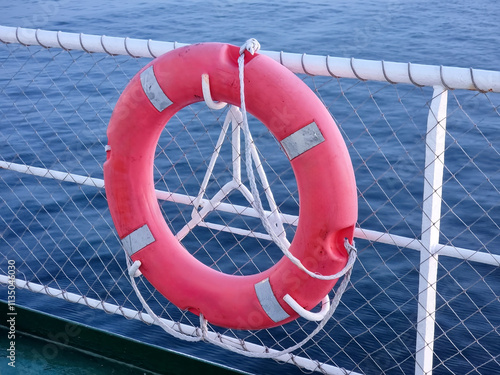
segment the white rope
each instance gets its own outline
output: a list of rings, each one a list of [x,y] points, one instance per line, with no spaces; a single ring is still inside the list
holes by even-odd
[[[298,314],[303,318],[310,321],[320,321],[324,319],[330,308],[330,300],[328,294],[325,296],[321,302],[322,307],[320,312],[314,313],[305,309],[292,297],[288,293],[282,299]]]
[[[164,323],[149,306],[139,289],[135,281],[134,275],[129,275],[132,286],[143,307],[153,319],[155,324],[161,327],[164,331],[177,338],[187,341],[195,342],[203,340],[203,336],[198,334],[198,331],[196,336],[188,335],[178,331]],[[133,264],[131,260],[126,254],[127,266],[129,270],[132,268]]]
[[[137,260],[129,267],[129,276],[132,277],[138,277],[142,274],[139,268],[141,265],[141,261]]]
[[[346,265],[340,272],[332,275],[324,275],[311,271],[304,266],[301,261],[290,252],[288,242],[286,242],[275,233],[262,205],[256,183],[252,165],[251,149],[253,141],[249,128],[245,101],[244,78],[244,62],[245,50],[249,51],[252,55],[260,48],[260,44],[253,38],[246,41],[244,45],[240,48],[240,55],[238,59],[238,63],[240,86],[240,91],[241,109],[243,116],[243,127],[245,135],[245,165],[254,201],[254,207],[259,214],[263,225],[267,232],[283,253],[292,263],[311,277],[322,280],[332,280],[337,279],[346,274],[349,269],[351,269],[356,259],[356,252],[349,252],[350,256]]]
[[[202,89],[204,100],[206,104],[210,109],[219,110],[223,108],[228,104],[224,102],[215,102],[212,98],[210,90],[209,75],[207,74],[202,74]]]
[[[196,331],[194,336],[183,333],[164,323],[161,318],[156,315],[145,300],[136,283],[134,275],[129,271],[129,274],[132,286],[141,303],[156,325],[160,326],[164,331],[177,338],[190,342],[203,341],[211,343],[224,349],[244,355],[248,357],[259,358],[276,358],[288,354],[301,347],[319,332],[326,324],[332,316],[339,304],[342,296],[346,289],[350,279],[352,268],[349,268],[346,273],[335,294],[327,313],[314,330],[303,339],[294,345],[280,351],[276,350],[269,351],[266,346],[263,352],[257,352],[246,349],[244,340],[240,340],[240,345],[241,349],[227,342],[222,335],[218,335],[213,339],[208,333],[208,323],[204,318],[203,314],[199,315],[200,323],[200,327]],[[131,270],[136,265],[141,266],[138,262],[132,262],[130,258],[126,255],[128,269]],[[348,249],[350,258],[352,253],[356,253],[356,248],[346,243]]]
[[[216,340],[208,338],[206,341],[223,348],[249,357],[258,358],[276,358],[290,353],[300,348],[318,333],[326,324],[332,316],[339,304],[342,296],[346,289],[350,279],[352,268],[348,268],[343,279],[335,293],[334,297],[331,301],[330,308],[316,328],[302,340],[294,345],[280,351],[275,351],[269,352],[268,350],[260,353],[239,349],[236,347],[225,343],[221,340]],[[349,250],[349,255],[356,252],[355,246],[350,245],[346,246]]]

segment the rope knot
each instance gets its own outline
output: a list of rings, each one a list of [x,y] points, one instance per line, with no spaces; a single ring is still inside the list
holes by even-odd
[[[250,38],[241,46],[239,52],[241,56],[244,52],[246,49],[252,55],[260,49],[260,43],[254,38]]]

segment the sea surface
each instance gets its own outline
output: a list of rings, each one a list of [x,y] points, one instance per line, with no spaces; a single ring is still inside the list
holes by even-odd
[[[251,36],[258,39],[263,49],[278,51],[496,70],[500,69],[500,9],[496,1],[404,1],[400,0],[282,1],[196,1],[160,2],[151,0],[137,1],[29,1],[9,2],[1,0],[0,25],[80,33],[193,43],[215,41],[240,45]],[[423,164],[422,142],[427,114],[425,103],[432,96],[432,90],[376,84],[360,90],[350,83],[327,90],[332,81],[304,78],[330,108],[341,128],[355,167],[359,196],[359,222],[364,228],[393,231],[399,235],[417,236],[421,219],[415,209],[421,202],[422,191],[416,177]],[[356,348],[356,340],[343,344],[341,328],[332,328],[332,335],[338,331],[338,340],[328,340],[318,357],[332,356],[338,365],[368,373],[413,373],[413,360],[408,354],[414,346],[414,326],[416,301],[406,295],[417,283],[415,268],[419,261],[417,252],[406,254],[380,246],[373,262],[368,259],[369,245],[361,243],[365,258],[355,271],[355,287],[340,313],[359,325],[358,340],[369,334],[364,348]],[[500,221],[498,108],[499,98],[493,95],[486,100],[482,95],[451,93],[450,109],[465,126],[448,135],[445,177],[452,195],[445,195],[443,243],[500,253],[498,225]],[[438,303],[443,313],[453,310],[453,320],[440,320],[436,331],[439,374],[457,373],[473,364],[479,367],[478,373],[492,373],[500,368],[491,358],[500,355],[490,329],[498,329],[499,272],[490,266],[459,268],[460,262],[446,259],[438,272],[442,281]],[[290,373],[298,370],[263,360],[251,360],[202,344],[187,344],[166,338],[158,331],[146,333],[142,323],[124,320],[50,298],[34,298],[31,293],[18,291],[19,304],[95,325],[113,332],[143,337],[146,341],[256,373]],[[47,197],[47,204],[26,218],[41,215],[42,219],[30,227],[19,248],[45,251],[50,246],[79,246],[74,255],[78,258],[87,246],[98,250],[105,264],[106,250],[98,243],[114,240],[113,236],[101,238],[93,233],[92,222],[111,221],[98,216],[79,223],[80,235],[66,221],[78,218],[78,204],[105,211],[105,202],[90,189],[79,195],[68,187],[61,198]],[[13,131],[22,106],[0,112],[0,159],[10,161],[25,162],[49,159],[68,148],[75,134],[58,125],[53,111],[40,105],[57,99],[46,97],[34,105],[39,112],[27,114],[25,121],[43,114],[53,119],[51,129],[40,128],[40,135],[23,155],[18,152],[25,144],[15,144],[17,139],[30,139],[31,126]],[[104,127],[117,98],[116,87],[108,87],[104,75],[109,62],[103,61],[104,71],[92,70],[93,80],[103,82],[101,93],[109,93],[111,98],[99,111],[105,115],[85,131],[77,133],[78,140],[90,150],[100,150],[103,144],[95,142],[95,134],[104,134]],[[50,192],[37,185],[31,189],[24,183],[16,183],[17,193],[5,186],[12,174],[5,175],[0,192],[4,203],[0,208],[2,215],[13,215],[13,210],[6,202],[26,198],[26,208],[38,188],[40,195]],[[4,55],[15,47],[0,49],[0,86],[4,88],[23,60],[23,51],[13,65]],[[68,239],[46,238],[43,217],[58,216],[58,231],[75,236]],[[143,65],[118,58],[124,84]],[[71,115],[75,109],[68,103],[59,107],[57,115],[76,126],[82,120]],[[17,228],[26,227],[11,219],[0,222],[11,226],[11,231],[0,229],[5,249]],[[57,272],[58,259],[48,259],[40,269],[40,281]],[[86,150],[78,148],[70,157],[58,159],[51,167],[66,162],[72,165],[88,155]],[[77,173],[100,174],[101,159],[93,159]],[[117,274],[96,270],[102,287],[113,289],[112,280]],[[84,116],[100,104],[89,96],[78,112]],[[48,65],[53,55],[36,55],[36,66]],[[3,105],[16,94],[10,85],[0,100]],[[75,52],[74,57],[83,65],[96,61]],[[65,77],[59,95],[74,84]],[[359,352],[359,356],[335,355],[340,347],[348,353]],[[377,357],[380,343],[386,343],[390,349]],[[357,302],[365,307],[357,311],[358,319],[351,318]],[[44,88],[40,85],[25,91],[34,95]],[[48,75],[55,77],[59,66],[50,66]],[[353,117],[355,107],[363,120],[357,123]],[[92,90],[83,79],[79,91]],[[13,204],[14,212],[21,212],[25,206]],[[51,147],[36,144],[45,137]],[[380,112],[391,122],[389,127],[381,119]],[[41,250],[37,236],[47,241]],[[273,154],[264,152],[272,165]],[[286,190],[275,199],[285,200]],[[393,111],[396,103],[404,103],[403,107]],[[471,276],[459,280],[464,270]],[[381,154],[376,150],[380,146],[388,149]],[[395,332],[404,332],[399,339],[394,338]],[[457,348],[465,354],[454,357]],[[55,214],[64,208],[65,216]],[[365,102],[372,95],[377,100]],[[395,321],[380,315],[384,312]],[[273,165],[279,173],[280,163]]]

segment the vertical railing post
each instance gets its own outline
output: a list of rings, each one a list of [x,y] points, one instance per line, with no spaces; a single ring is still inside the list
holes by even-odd
[[[437,285],[438,255],[434,253],[439,242],[443,179],[446,126],[447,104],[448,92],[442,86],[435,86],[428,116],[425,155],[424,185],[421,241],[423,246],[420,256],[418,306],[416,348],[416,357],[415,374],[431,375],[433,367],[435,316]]]

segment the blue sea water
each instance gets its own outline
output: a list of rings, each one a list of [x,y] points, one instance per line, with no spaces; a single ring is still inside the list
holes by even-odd
[[[373,1],[362,0],[346,1],[286,1],[282,2],[250,1],[185,1],[181,2],[133,1],[41,1],[8,3],[3,0],[0,25],[16,26],[92,34],[164,40],[191,43],[206,41],[216,41],[240,44],[250,37],[258,38],[263,49],[358,58],[491,69],[499,69],[500,53],[498,47],[500,10],[495,1],[461,1],[438,2],[427,0],[407,2],[401,0]],[[240,358],[202,345],[191,345],[175,342],[168,345],[176,349],[210,358],[215,353],[219,361],[257,373],[293,371],[265,361],[244,361]],[[120,331],[121,319],[105,319],[96,312],[76,306],[68,306],[49,299],[33,300],[30,295],[19,293],[26,305],[48,311],[58,309],[61,315],[101,321],[99,325],[112,331]],[[497,235],[490,221],[499,222],[498,195],[492,195],[491,207],[484,207],[492,219],[485,222],[481,234],[481,215],[465,224],[475,225],[483,242],[493,239],[498,243]],[[360,219],[367,227],[376,228],[381,225],[370,213],[371,208],[360,202]],[[422,192],[417,191],[404,196],[398,209],[405,211],[404,200],[408,200],[407,216],[410,228],[395,228],[412,233],[412,198]],[[450,349],[448,341],[463,338],[467,334],[458,332],[449,339],[446,334],[447,322],[442,321],[438,330],[438,344],[443,340],[445,348]],[[385,334],[388,329],[377,324],[379,317],[373,312],[365,311],[364,323],[374,321],[370,326],[379,335]],[[368,188],[372,180],[357,182],[371,203],[383,192]],[[463,154],[459,149],[451,147],[450,152],[452,163],[448,168],[463,173],[458,165]],[[394,160],[404,174],[406,165],[399,162],[401,149],[396,145],[392,153],[385,153],[386,158]],[[366,161],[373,173],[384,174],[385,168],[376,169],[386,161],[375,158]],[[388,254],[387,262],[416,263],[416,258],[402,259],[400,254]],[[380,186],[390,195],[399,196],[397,182]],[[363,286],[362,271],[369,272],[372,277],[381,271],[375,267],[358,272],[358,289]],[[421,137],[422,129],[412,129],[405,133],[408,139]],[[451,214],[447,215],[450,224],[461,228],[464,224]],[[493,130],[486,128],[486,136],[498,146],[498,139]],[[350,302],[355,306],[356,302],[365,302],[369,294],[360,293],[359,300],[354,296]],[[458,284],[452,280],[445,281],[447,290],[455,290]],[[377,365],[360,366],[369,373],[377,373]],[[348,117],[353,109],[345,108],[345,115],[340,109],[336,118]],[[353,140],[357,135],[356,130],[345,129],[345,134]],[[498,167],[490,163],[489,174],[498,176]],[[479,155],[479,159],[490,157],[477,150],[467,150],[474,155]],[[391,211],[382,211],[380,218],[390,221]],[[410,374],[413,364],[409,361],[401,367]],[[374,128],[370,130],[384,139],[383,129]],[[452,261],[445,264],[444,272],[455,269]],[[496,322],[475,321],[476,328]],[[473,351],[471,356],[481,359],[490,357]],[[162,345],[162,339],[147,337],[149,341]],[[142,327],[138,322],[133,333],[142,334]],[[468,317],[468,309],[464,307],[457,314]],[[467,142],[468,131],[459,136],[461,141]],[[451,207],[460,205],[451,198],[447,204]],[[401,277],[416,280],[414,272]],[[486,297],[484,303],[491,308],[491,298]],[[499,277],[489,271],[484,271],[490,278]],[[475,204],[459,209],[474,210]],[[333,353],[337,348],[332,345],[327,351]],[[392,276],[381,274],[380,281]],[[399,373],[402,368],[394,368],[391,372]],[[356,172],[362,176],[363,165]],[[64,129],[60,129],[59,135],[64,138]],[[66,205],[69,220],[73,217]],[[377,295],[370,296],[376,305]],[[394,314],[394,310],[387,309],[387,314]],[[351,154],[357,166],[356,154]],[[60,202],[65,202],[67,197],[62,197]],[[401,348],[393,348],[394,354]],[[55,141],[53,147],[61,146]],[[448,233],[450,239],[456,234]],[[380,206],[386,201],[382,197]],[[390,282],[385,287],[392,288]],[[85,201],[88,197],[79,197]]]

